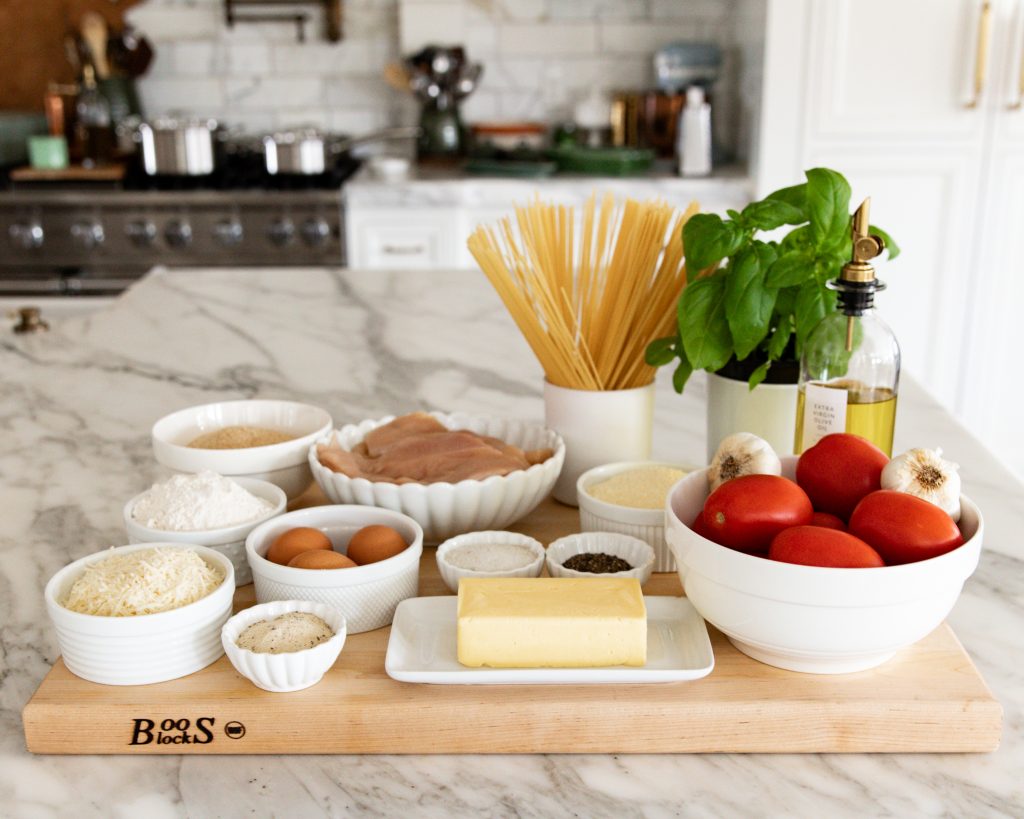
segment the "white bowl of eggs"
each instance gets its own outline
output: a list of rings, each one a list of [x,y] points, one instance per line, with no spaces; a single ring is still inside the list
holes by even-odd
[[[232,477],[247,477],[267,481],[280,487],[290,500],[303,493],[313,481],[307,458],[311,444],[332,429],[331,414],[316,406],[293,401],[252,399],[220,402],[186,408],[165,416],[154,424],[151,434],[154,455],[158,462],[175,471],[189,473],[209,471]]]
[[[390,625],[397,605],[403,600],[417,595],[420,559],[423,551],[423,530],[411,517],[385,509],[354,505],[334,505],[301,509],[270,519],[252,531],[246,539],[246,553],[253,576],[257,601],[263,603],[279,600],[311,600],[333,606],[345,617],[349,635]]]

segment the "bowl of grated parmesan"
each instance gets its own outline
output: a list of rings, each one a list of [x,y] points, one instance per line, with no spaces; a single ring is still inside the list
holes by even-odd
[[[48,613],[54,625],[64,663],[71,672],[88,681],[112,685],[142,685],[176,679],[206,667],[224,654],[219,632],[231,613],[235,584],[231,560],[208,547],[175,543],[143,543],[107,549],[76,561],[57,572],[46,585],[44,594]]]

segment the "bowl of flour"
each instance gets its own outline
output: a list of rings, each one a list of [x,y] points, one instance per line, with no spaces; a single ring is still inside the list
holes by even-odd
[[[237,586],[252,582],[251,571],[245,555],[245,538],[257,525],[286,511],[287,498],[283,490],[269,482],[251,478],[231,478],[207,471],[194,474],[178,474],[135,496],[124,507],[125,526],[130,543],[157,542],[175,542],[206,546],[223,554],[230,559],[235,570]]]

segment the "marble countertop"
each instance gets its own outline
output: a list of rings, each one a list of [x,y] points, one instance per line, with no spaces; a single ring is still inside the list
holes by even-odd
[[[540,419],[541,372],[482,275],[470,273],[366,273],[321,269],[156,271],[111,306],[90,315],[56,321],[50,334],[0,339],[0,509],[0,815],[11,816],[131,817],[268,815],[499,816],[575,815],[588,817],[774,815],[801,816],[1020,816],[1024,810],[1024,670],[1019,662],[1024,632],[1024,487],[913,381],[907,378],[898,409],[897,446],[940,445],[961,465],[965,488],[986,514],[986,549],[949,620],[1005,709],[1003,747],[989,755],[428,756],[196,757],[33,757],[24,750],[20,711],[56,657],[56,643],[41,600],[46,578],[71,560],[123,541],[121,504],[162,475],[151,456],[148,430],[155,419],[176,408],[234,397],[292,397],[324,406],[341,422],[420,408],[468,411]],[[654,456],[697,462],[704,452],[703,380],[697,377],[680,398],[659,378]]]

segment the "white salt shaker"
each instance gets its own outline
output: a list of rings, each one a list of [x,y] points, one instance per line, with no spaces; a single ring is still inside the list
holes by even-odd
[[[683,176],[705,176],[711,173],[712,166],[711,119],[711,106],[706,100],[703,89],[699,86],[691,86],[687,88],[685,106],[681,112],[677,136],[677,151],[679,174]]]

